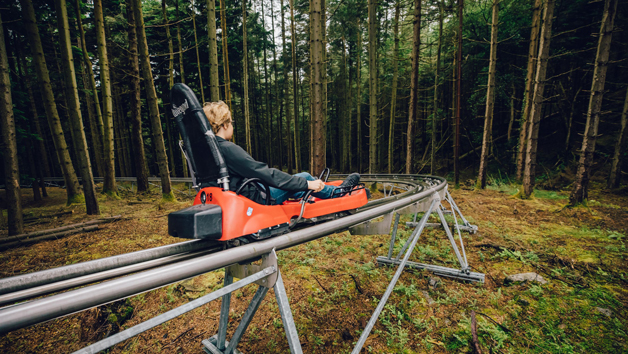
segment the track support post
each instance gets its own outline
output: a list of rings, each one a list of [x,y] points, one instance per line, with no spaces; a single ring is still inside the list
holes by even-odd
[[[470,224],[463,218],[463,225],[459,225],[457,215],[463,216],[447,190],[445,194],[445,198],[451,206],[451,214],[454,220],[454,229],[458,237],[457,243],[454,236],[445,218],[445,211],[443,210],[441,197],[434,193],[433,199],[436,199],[438,204],[433,208],[425,208],[425,202],[417,204],[416,210],[425,212],[422,221],[425,227],[437,225],[444,229],[449,240],[452,248],[460,265],[460,269],[446,267],[409,261],[405,262],[407,267],[418,269],[425,269],[437,275],[447,277],[468,281],[480,282],[484,283],[485,275],[482,273],[471,272],[468,262],[461,233],[462,226]],[[382,256],[377,258],[378,265],[393,264],[397,265],[401,264],[400,258],[413,241],[412,236],[407,240],[397,255],[393,258],[393,250],[396,237],[399,214],[397,214],[395,220],[395,224],[391,238],[390,248],[386,257]],[[427,214],[428,218],[434,212],[441,223],[427,223],[425,219]],[[406,226],[420,228],[420,223],[414,222],[407,222]],[[471,225],[476,231],[478,226]],[[418,213],[414,215],[415,221]]]
[[[218,333],[211,337],[202,341],[204,351],[209,354],[235,354],[240,353],[236,348],[247,328],[270,288],[274,289],[275,294],[291,353],[296,354],[301,354],[302,350],[296,327],[292,315],[286,292],[277,263],[277,257],[274,250],[267,255],[262,256],[262,265],[245,264],[243,265],[237,264],[225,268],[225,287],[233,283],[234,278],[245,279],[263,269],[271,267],[277,271],[267,277],[254,282],[259,286],[257,291],[242,318],[230,341],[226,341],[231,295],[231,291],[222,297],[221,310]]]

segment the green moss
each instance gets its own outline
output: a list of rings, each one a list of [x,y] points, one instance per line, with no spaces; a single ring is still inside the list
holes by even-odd
[[[119,200],[117,199],[121,199],[120,198],[117,193],[116,191],[110,190],[103,188],[102,194],[107,196],[109,198]]]
[[[168,192],[170,193],[162,193],[162,200],[166,202],[173,202],[177,201],[173,191]]]
[[[72,195],[68,195],[67,205],[76,204],[84,204],[85,202],[85,198],[83,193],[79,193]]]

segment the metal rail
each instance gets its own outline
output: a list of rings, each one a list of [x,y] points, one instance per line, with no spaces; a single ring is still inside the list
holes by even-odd
[[[198,251],[218,246],[215,241],[201,240],[192,240],[169,245],[163,246],[85,262],[60,267],[6,278],[0,280],[0,294],[6,294],[74,278],[127,266],[187,252]],[[125,273],[112,275],[117,276]]]
[[[343,230],[366,221],[404,208],[444,189],[447,181],[439,177],[414,175],[364,175],[362,180],[378,182],[386,180],[413,186],[409,191],[369,203],[352,215],[296,231],[266,240],[201,256],[98,284],[27,302],[6,307],[0,309],[0,333],[4,333],[121,299],[154,289],[223,267],[255,258],[268,253],[274,248],[280,250],[291,247]],[[82,264],[76,264],[77,269],[89,268]],[[187,244],[199,241],[189,241],[176,245]],[[128,258],[130,254],[116,257]],[[109,269],[117,268],[114,264]],[[52,277],[43,277],[49,280]]]

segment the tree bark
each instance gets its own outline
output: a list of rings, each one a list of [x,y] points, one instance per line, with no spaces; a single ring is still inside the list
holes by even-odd
[[[457,49],[457,55],[456,62],[457,66],[456,85],[456,111],[454,145],[454,185],[457,189],[459,185],[459,174],[460,170],[459,166],[460,146],[460,120],[461,100],[462,92],[461,88],[462,76],[462,39],[463,35],[462,31],[463,23],[463,14],[464,0],[458,0],[458,20],[459,24],[458,28]]]
[[[324,120],[323,73],[323,36],[321,32],[323,28],[322,19],[322,4],[321,0],[312,0],[310,11],[310,18],[311,24],[310,31],[310,50],[312,54],[312,65],[310,70],[312,70],[312,91],[310,95],[312,110],[310,117],[312,121],[312,142],[311,146],[312,150],[312,174],[317,174],[325,168],[325,136],[326,134]]]
[[[208,37],[209,60],[210,68],[210,99],[212,102],[216,102],[220,100],[219,86],[217,50],[216,31],[215,2],[215,0],[207,0]],[[223,32],[224,35],[227,32]]]
[[[204,103],[206,102],[204,92],[204,87],[203,83],[201,65],[200,61],[199,46],[198,42],[196,26],[195,17],[196,16],[195,11],[192,11],[192,18],[194,35],[195,43],[196,56],[197,60],[197,64],[199,79],[199,90],[201,94],[202,102]]]
[[[399,21],[401,4],[399,0],[397,0],[395,4],[395,10],[393,30],[394,43],[393,54],[393,73],[391,95],[390,123],[389,128],[388,151],[388,173],[392,175],[393,171],[394,159],[393,160],[394,152],[394,138],[396,106],[397,96],[398,74],[398,60],[397,60],[399,48]]]
[[[46,148],[45,148],[35,99],[32,88],[32,83],[26,71],[26,62],[21,51],[20,46],[18,46],[16,50],[18,55],[17,61],[20,68],[20,77],[26,89],[29,100],[29,108],[31,116],[29,127],[32,135],[32,127],[35,126],[35,134],[38,135],[31,138],[33,155],[38,157],[39,161],[36,165],[36,175],[39,180],[37,184],[41,189],[41,195],[44,197],[48,197],[44,179],[44,173],[49,174],[49,165]]]
[[[176,14],[177,22],[176,27],[178,47],[179,57],[179,63],[180,77],[181,83],[185,83],[184,65],[182,43],[180,31],[180,27],[179,22],[180,22],[179,7],[179,0],[175,0]],[[186,165],[185,167],[184,165],[184,171],[187,171]],[[185,161],[184,164],[185,165]]]
[[[273,66],[275,81],[275,99],[280,102],[279,99],[280,92],[279,85],[279,78],[277,64],[278,59],[277,55],[275,38],[274,7],[274,3],[275,2],[271,1],[271,24],[272,28],[271,35],[273,39]],[[280,103],[275,106],[276,110],[275,114],[277,118],[277,128],[278,134],[277,138],[278,140],[279,154],[278,159],[279,161],[278,166],[281,171],[283,168],[283,147],[282,136],[283,138],[282,129],[282,112],[281,108],[282,104]],[[283,17],[283,5],[281,11]],[[285,44],[282,48],[282,50],[285,49]],[[282,52],[285,54],[285,51]],[[282,34],[283,37],[283,31]]]
[[[37,140],[32,131],[32,126],[31,122],[34,120],[38,120],[37,112],[31,88],[22,65],[22,57],[19,43],[16,47],[16,55],[15,62],[17,62],[17,67],[15,76],[17,81],[21,83],[22,90],[27,92],[31,101],[29,105],[29,109],[31,114],[31,118],[28,123],[26,129],[30,136],[27,138],[26,151],[28,158],[29,169],[33,177],[32,186],[34,202],[42,201],[42,194],[40,191],[40,182],[44,193],[46,193],[44,180],[40,167],[36,165],[34,156],[37,156],[36,152],[37,148],[34,140]],[[47,160],[44,152],[43,158]]]
[[[321,55],[322,59],[320,72],[322,87],[321,93],[322,101],[322,131],[325,132],[323,138],[322,146],[324,153],[324,157],[320,169],[313,169],[317,174],[327,167],[327,128],[328,106],[328,89],[327,60],[327,44],[326,23],[327,19],[326,12],[326,0],[321,0],[321,23],[320,21],[321,29]]]
[[[247,151],[250,155],[252,153],[251,136],[251,132],[249,110],[249,102],[248,69],[248,61],[247,38],[247,29],[246,25],[247,17],[247,13],[246,0],[242,0],[242,11],[243,21],[242,25],[243,35],[243,55],[242,59],[243,67],[243,78],[244,100],[244,105],[243,105],[245,120],[245,127],[246,145]]]
[[[273,112],[272,103],[269,98],[270,90],[268,81],[269,81],[268,73],[266,36],[264,34],[263,43],[263,59],[264,75],[265,103],[265,107],[266,119],[264,119],[266,126],[267,133],[266,134],[267,141],[266,142],[266,153],[268,157],[267,162],[269,166],[273,166],[273,154],[271,153],[272,139],[272,120]],[[262,24],[263,32],[266,33],[265,21],[265,17],[264,0],[261,1],[262,19]]]
[[[516,101],[516,86],[514,82],[512,84],[512,93],[510,99],[510,118],[508,126],[507,135],[507,139],[510,143],[510,141],[512,137],[512,132],[514,124],[516,113],[515,103]],[[515,153],[513,151],[513,157],[515,157]]]
[[[312,110],[311,114],[312,126],[312,140],[311,144],[312,154],[312,174],[317,174],[325,168],[326,155],[325,146],[325,126],[323,121],[324,117],[323,76],[323,60],[322,11],[322,0],[312,0],[310,11],[311,30],[310,37],[310,50],[312,54],[312,62],[311,66],[312,76],[312,91],[310,95]]]
[[[81,193],[77,177],[71,161],[67,144],[64,135],[56,105],[42,46],[35,18],[34,8],[31,0],[21,0],[23,20],[29,40],[33,58],[35,69],[37,73],[42,98],[53,140],[60,167],[63,174],[66,186],[67,196],[67,204],[80,201]]]
[[[18,156],[15,125],[11,92],[11,84],[9,75],[10,71],[5,42],[5,38],[2,20],[0,17],[0,124],[0,130],[2,135],[1,150],[3,155],[5,183],[8,226],[8,235],[15,235],[23,233],[23,219],[20,186],[20,179],[18,161]]]
[[[533,102],[530,114],[530,124],[527,141],[526,158],[523,181],[523,190],[522,197],[529,198],[533,191],[534,184],[538,138],[541,117],[543,104],[543,95],[546,78],[546,74],[551,36],[553,15],[555,0],[548,0],[545,4],[539,49],[535,79]]]
[[[377,32],[377,0],[369,0],[368,6],[369,28],[369,115],[369,173],[375,173],[377,168],[377,144],[378,140],[377,119],[378,112],[377,101]]]
[[[492,133],[493,117],[495,101],[495,89],[497,44],[498,32],[499,0],[493,0],[491,31],[490,53],[487,90],[486,95],[486,100],[485,117],[481,157],[477,185],[475,186],[483,190],[486,186],[486,178],[489,155],[489,149],[492,142]]]
[[[82,22],[82,17],[80,9],[80,4],[79,0],[76,0],[75,7],[80,36],[80,40],[83,57],[83,64],[87,71],[86,76],[88,77],[91,90],[91,93],[85,93],[90,97],[86,100],[88,105],[93,104],[92,109],[95,109],[96,117],[92,120],[95,117],[90,116],[90,127],[92,121],[94,126],[92,130],[92,138],[94,145],[94,154],[96,162],[96,169],[98,173],[98,176],[104,176],[104,170],[103,141],[104,131],[102,113],[100,102],[95,80],[95,76],[92,69],[93,64],[89,56],[87,49],[84,30]]]
[[[84,130],[81,112],[76,79],[68,21],[66,0],[55,0],[61,52],[63,74],[65,82],[65,96],[68,103],[68,111],[73,132],[74,144],[77,155],[85,199],[86,207],[86,213],[89,215],[99,215],[100,212],[95,190],[89,153]]]
[[[421,16],[421,0],[414,0],[413,36],[413,48],[411,53],[412,63],[410,90],[410,96],[408,125],[407,132],[406,155],[406,174],[412,173],[412,160],[414,137],[413,125],[417,118],[418,108],[418,97],[419,71],[420,42]]]
[[[142,134],[141,120],[140,73],[139,66],[137,34],[135,16],[133,9],[130,5],[127,10],[129,49],[130,87],[129,100],[131,128],[131,143],[133,147],[134,162],[135,168],[135,175],[137,179],[137,192],[144,192],[149,189],[148,178],[148,172],[146,164],[144,145]],[[184,169],[188,167],[184,166]]]
[[[293,81],[292,79],[293,87],[293,103],[294,125],[294,152],[295,167],[299,172],[301,169],[300,138],[300,134],[298,126],[299,117],[298,102],[298,73],[297,68],[296,45],[297,40],[296,33],[296,29],[294,13],[294,0],[290,0],[291,22],[291,38],[292,63]],[[293,148],[291,145],[289,149]]]
[[[283,65],[284,87],[284,99],[283,101],[285,105],[286,115],[286,124],[287,150],[287,163],[288,173],[291,174],[293,173],[292,161],[293,163],[292,134],[291,125],[292,117],[289,86],[288,65],[285,59],[286,59],[287,48],[285,38],[285,18],[283,9],[285,3],[281,0],[281,10],[280,8],[282,25],[282,41]]]
[[[604,91],[605,82],[615,17],[617,10],[618,0],[606,0],[604,6],[604,11],[600,30],[592,83],[590,92],[591,92],[580,158],[573,190],[570,196],[570,205],[575,205],[584,202],[588,197],[588,188],[594,157]]]
[[[102,2],[102,0],[94,0],[94,17],[99,59],[101,89],[103,100],[103,118],[104,136],[103,143],[104,151],[104,174],[103,193],[117,195],[115,173],[113,119],[113,107],[109,69],[109,63],[107,53]]]
[[[611,170],[607,184],[607,189],[619,188],[621,177],[621,168],[623,159],[622,158],[626,148],[626,142],[628,139],[628,131],[627,127],[628,123],[628,89],[626,90],[626,96],[621,117],[621,127],[615,147],[611,168]]]
[[[342,118],[343,122],[342,127],[338,130],[343,132],[341,137],[342,145],[342,171],[350,172],[350,157],[351,135],[351,110],[350,97],[351,89],[350,82],[348,78],[349,74],[349,70],[347,60],[346,48],[347,44],[344,35],[342,37],[342,76],[341,81],[343,92],[339,92],[339,93],[343,99]]]
[[[529,48],[526,79],[526,84],[523,99],[523,106],[519,142],[519,146],[516,163],[517,167],[517,172],[516,176],[517,180],[521,180],[523,176],[524,164],[526,157],[528,130],[529,131],[530,114],[533,103],[534,85],[535,74],[537,63],[539,40],[539,35],[541,19],[542,0],[535,0],[532,18],[532,24]]]
[[[231,95],[230,80],[229,69],[227,32],[225,0],[220,0],[221,16],[221,23],[222,31],[221,35],[223,62],[223,66],[225,89],[225,99],[229,107],[233,111],[231,104]],[[234,132],[234,138],[235,136],[235,130]]]
[[[157,99],[151,68],[142,10],[141,0],[131,0],[135,19],[136,29],[138,37],[138,48],[140,56],[142,74],[147,96],[147,105],[149,109],[149,115],[151,122],[153,143],[155,148],[155,153],[161,179],[162,194],[165,199],[171,200],[175,199],[174,195],[171,188],[167,157],[165,149]]]
[[[435,154],[437,146],[436,141],[437,121],[439,121],[438,95],[439,79],[442,44],[443,20],[443,5],[440,1],[438,4],[439,12],[439,27],[438,38],[436,66],[435,74],[434,95],[431,138],[431,143],[430,174],[435,174]]]

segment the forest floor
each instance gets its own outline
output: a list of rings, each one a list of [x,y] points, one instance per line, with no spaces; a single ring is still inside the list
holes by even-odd
[[[624,189],[610,194],[594,184],[587,207],[566,208],[568,192],[538,190],[532,200],[515,199],[516,185],[494,185],[483,191],[473,191],[470,186],[449,190],[468,220],[479,227],[478,234],[463,233],[469,263],[474,271],[486,273],[486,283],[477,284],[437,277],[425,271],[406,270],[401,277],[362,352],[383,353],[470,353],[472,344],[470,311],[476,311],[480,347],[484,353],[611,353],[628,352],[628,262],[625,242],[628,231],[628,192]],[[277,253],[279,262],[304,353],[350,353],[397,268],[376,266],[376,257],[387,254],[390,235],[352,236],[345,231]],[[193,192],[178,184],[177,202],[160,203],[158,190],[138,197],[131,191],[121,191],[119,200],[100,196],[102,216],[124,215],[122,220],[102,225],[99,230],[0,252],[1,278],[182,241],[167,235],[167,213],[191,205]],[[224,273],[220,270],[110,304],[0,336],[0,353],[64,353],[74,351],[120,330],[137,324],[221,287]],[[201,340],[216,333],[221,301],[215,301],[113,347],[110,353],[201,353]],[[238,347],[244,353],[289,353],[277,305],[271,289]],[[50,197],[40,204],[27,203],[23,213],[30,218],[25,231],[41,230],[93,219],[84,214],[84,205],[65,206],[65,190],[50,187]],[[421,237],[410,260],[456,267],[455,257],[443,229],[429,229]],[[233,293],[230,318],[232,324],[238,322],[257,287],[251,285]],[[547,284],[530,283],[504,284],[506,275],[535,271],[547,280]],[[398,237],[405,241],[412,231],[404,226],[413,216],[402,215]],[[69,210],[75,213],[50,218],[45,216]],[[23,189],[24,200],[32,200],[31,190]],[[0,237],[6,237],[6,229],[1,229]],[[231,325],[228,337],[236,329]]]

